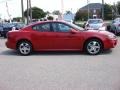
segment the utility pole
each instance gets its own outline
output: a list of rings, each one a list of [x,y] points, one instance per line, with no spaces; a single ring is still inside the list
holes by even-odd
[[[23,0],[21,0],[21,4],[22,16],[22,22],[24,23],[25,22],[24,15],[24,7]]]
[[[29,10],[30,14],[30,22],[32,22],[32,11],[31,4],[31,0],[29,0],[29,8],[30,12]]]
[[[87,0],[88,10],[88,20],[90,15],[89,14],[90,11],[89,6],[89,0]]]
[[[7,13],[10,20],[10,24],[11,22],[11,16],[9,12],[9,8],[7,2],[6,3]]]
[[[104,21],[104,0],[102,0],[102,18]]]
[[[29,0],[27,0],[27,24],[29,24]]]
[[[115,13],[115,15],[118,16],[119,15],[117,6],[114,1]]]
[[[64,4],[63,0],[61,0],[61,9],[62,15],[62,19],[63,21],[63,17],[64,9]]]

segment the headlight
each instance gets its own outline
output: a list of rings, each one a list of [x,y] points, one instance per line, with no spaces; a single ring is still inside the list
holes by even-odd
[[[117,37],[113,34],[109,34],[108,37],[111,39],[113,39]]]

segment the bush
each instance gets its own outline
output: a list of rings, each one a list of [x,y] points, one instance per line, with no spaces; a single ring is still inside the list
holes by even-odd
[[[47,18],[48,20],[52,20],[55,19],[51,16],[48,16]]]

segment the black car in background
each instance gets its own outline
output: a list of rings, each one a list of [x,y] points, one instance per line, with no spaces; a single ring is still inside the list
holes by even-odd
[[[0,36],[2,36],[2,34],[1,34],[3,30],[3,26],[0,22]]]
[[[1,25],[1,29],[0,33],[2,37],[6,38],[7,37],[7,33],[13,29],[13,27],[17,30],[18,30],[24,27],[26,25],[22,23],[4,23]]]

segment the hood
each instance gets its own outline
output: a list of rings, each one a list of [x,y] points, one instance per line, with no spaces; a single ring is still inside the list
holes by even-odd
[[[87,32],[96,33],[100,33],[106,35],[112,35],[110,34],[115,35],[113,33],[103,30],[87,30]]]
[[[114,35],[114,34],[108,31],[100,30],[97,31],[99,32],[106,35],[112,35],[110,34]]]

